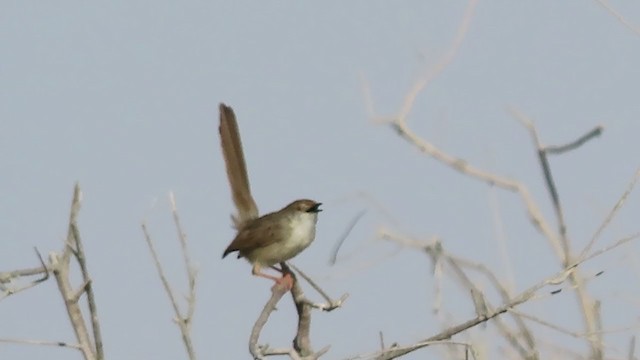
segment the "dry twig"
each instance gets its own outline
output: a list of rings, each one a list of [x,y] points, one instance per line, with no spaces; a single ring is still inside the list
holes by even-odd
[[[49,264],[45,263],[37,249],[36,251],[42,267],[0,273],[0,284],[15,278],[44,274],[44,276],[23,287],[8,290],[9,295],[34,286],[48,279],[50,273],[52,273],[64,302],[66,310],[77,340],[78,344],[70,344],[66,342],[58,341],[11,339],[0,339],[0,341],[24,344],[73,348],[81,351],[85,360],[104,360],[104,353],[96,302],[91,279],[89,273],[83,243],[78,229],[77,220],[81,204],[81,193],[80,186],[76,183],[74,190],[69,219],[67,236],[62,251],[58,253],[52,252],[49,256]],[[82,284],[74,289],[71,283],[70,263],[72,256],[77,261],[82,277]],[[82,295],[86,295],[88,311],[91,320],[88,324],[84,318],[80,301]]]
[[[149,233],[145,221],[141,225],[147,245],[154,261],[155,266],[164,288],[167,295],[170,299],[175,316],[174,320],[177,324],[181,332],[182,340],[190,360],[196,360],[196,355],[191,336],[191,329],[192,319],[195,309],[195,305],[196,297],[195,288],[197,273],[191,261],[187,239],[180,222],[174,195],[170,192],[169,197],[171,205],[173,217],[181,247],[184,263],[188,277],[189,293],[187,297],[187,308],[185,314],[181,310],[174,292],[165,275],[164,270],[157,254],[152,238]]]
[[[313,351],[310,340],[311,310],[315,308],[327,311],[331,311],[341,306],[348,296],[348,294],[344,294],[339,300],[333,300],[309,277],[296,267],[285,263],[280,263],[283,274],[290,274],[294,279],[293,286],[291,292],[298,316],[298,323],[296,335],[293,341],[293,348],[272,348],[267,345],[258,345],[260,334],[270,315],[275,309],[277,304],[288,290],[283,283],[274,285],[271,290],[272,294],[255,323],[250,336],[249,347],[249,351],[255,359],[261,359],[268,356],[283,355],[287,355],[292,359],[296,360],[300,359],[309,360],[317,359],[329,350],[329,345],[316,352]],[[314,303],[307,299],[300,285],[295,274],[291,271],[291,267],[308,282],[317,291],[326,299],[327,303]]]
[[[596,2],[604,8],[608,12],[613,16],[625,27],[636,35],[640,35],[640,27],[637,26],[628,21],[623,15],[610,5],[607,0],[596,0]]]
[[[7,297],[31,288],[49,279],[50,273],[40,253],[37,248],[34,248],[35,251],[41,266],[36,268],[14,270],[12,271],[0,272],[0,290],[3,292],[0,295],[0,301]],[[14,286],[10,284],[15,280],[19,280],[36,275],[44,275],[23,285]]]
[[[51,253],[49,257],[49,267],[53,273],[64,301],[70,321],[74,330],[78,344],[86,360],[103,360],[104,356],[99,322],[93,289],[88,271],[82,242],[77,225],[77,218],[81,204],[81,192],[79,184],[75,184],[69,220],[69,226],[67,238],[62,253]],[[70,262],[72,254],[80,266],[83,282],[75,291],[70,282]],[[93,339],[89,336],[88,325],[84,319],[79,302],[80,297],[86,292],[91,321],[90,325]]]

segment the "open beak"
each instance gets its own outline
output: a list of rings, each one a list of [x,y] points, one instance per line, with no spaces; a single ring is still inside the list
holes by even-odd
[[[321,203],[316,203],[306,211],[309,213],[317,213],[322,211],[322,209],[319,209],[319,206],[323,204]]]

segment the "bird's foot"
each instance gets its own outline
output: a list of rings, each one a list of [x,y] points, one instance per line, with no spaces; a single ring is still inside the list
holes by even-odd
[[[295,280],[293,276],[289,272],[285,272],[282,277],[275,280],[276,284],[275,283],[274,288],[279,287],[286,289],[286,291],[290,291],[293,287]]]

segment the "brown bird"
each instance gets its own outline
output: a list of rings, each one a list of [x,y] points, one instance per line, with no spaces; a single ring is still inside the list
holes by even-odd
[[[223,259],[230,253],[238,251],[238,258],[243,257],[253,265],[252,274],[274,280],[278,283],[285,281],[290,289],[293,284],[291,275],[284,273],[280,278],[260,272],[263,267],[271,267],[279,271],[274,265],[284,262],[292,258],[308,247],[315,238],[315,232],[320,203],[312,200],[304,199],[294,201],[281,210],[258,217],[258,210],[251,193],[237,122],[232,108],[223,104],[219,104],[220,118],[219,130],[222,150],[233,199],[238,213],[232,216],[233,224],[237,231],[236,236],[223,253]]]

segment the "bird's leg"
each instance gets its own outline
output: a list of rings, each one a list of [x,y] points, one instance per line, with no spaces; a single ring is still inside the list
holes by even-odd
[[[288,266],[283,266],[282,267],[283,263],[281,263],[281,267],[279,268],[273,265],[269,267],[281,273],[282,275],[281,281],[286,281],[292,285],[287,287],[290,288],[288,289],[292,288],[295,278],[293,274]]]
[[[257,263],[253,264],[252,273],[255,276],[257,276],[273,280],[273,281],[278,282],[282,279],[271,275],[260,272],[261,266]]]
[[[283,285],[286,289],[288,291],[292,289],[294,283],[294,279],[293,275],[290,270],[286,265],[283,267],[281,262],[282,270],[274,266],[269,266],[273,269],[282,273],[282,277],[277,277],[261,272],[261,267],[257,262],[253,267],[252,271],[252,275],[270,279],[276,282],[276,286]]]

